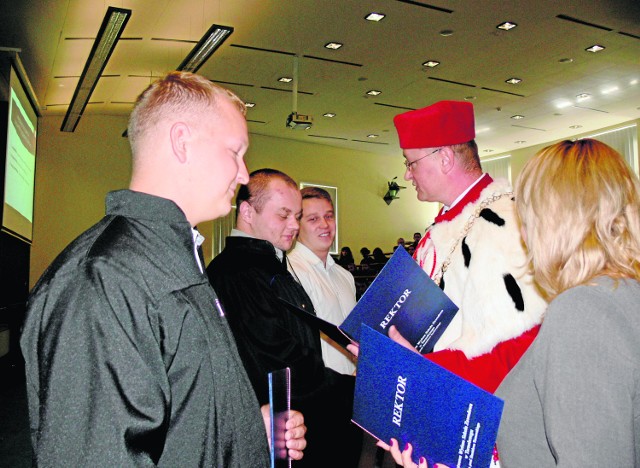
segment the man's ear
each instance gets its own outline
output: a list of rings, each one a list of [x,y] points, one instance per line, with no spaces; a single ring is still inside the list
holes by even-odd
[[[237,209],[239,210],[239,217],[246,223],[251,224],[252,217],[253,213],[253,207],[246,201],[242,201]]]
[[[439,152],[440,156],[440,167],[443,173],[446,174],[453,170],[456,163],[455,157],[455,153],[453,152],[452,148],[444,146]]]
[[[170,139],[174,156],[177,158],[180,163],[186,163],[188,152],[187,147],[191,137],[191,131],[188,125],[183,122],[175,122],[170,129]]]

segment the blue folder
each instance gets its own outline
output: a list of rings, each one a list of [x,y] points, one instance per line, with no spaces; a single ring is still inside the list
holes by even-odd
[[[363,324],[362,324],[354,401],[353,422],[378,439],[389,444],[391,438],[397,439],[402,449],[407,442],[413,444],[413,460],[417,463],[420,456],[427,458],[429,467],[436,463],[443,463],[450,467],[469,468],[473,467],[486,468],[490,465],[504,403],[500,399],[416,353],[407,349]]]

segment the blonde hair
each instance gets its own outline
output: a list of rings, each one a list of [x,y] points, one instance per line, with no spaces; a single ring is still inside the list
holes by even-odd
[[[567,289],[587,282],[599,275],[640,280],[640,186],[637,178],[631,171],[619,153],[605,144],[593,139],[563,141],[545,148],[536,154],[525,166],[516,183],[516,207],[523,228],[536,281],[550,299]]]
[[[243,115],[247,114],[244,102],[237,95],[201,76],[192,73],[175,71],[149,85],[139,96],[130,117],[127,133],[134,157],[135,158],[138,143],[150,129],[165,119],[177,116],[181,118],[196,117],[201,112],[211,108],[215,108],[217,97],[223,96],[229,99]]]

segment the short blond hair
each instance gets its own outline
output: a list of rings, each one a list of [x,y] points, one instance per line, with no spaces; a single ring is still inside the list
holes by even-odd
[[[616,278],[632,278],[640,281],[640,186],[638,180],[619,153],[604,143],[591,139],[563,141],[545,148],[539,152],[524,166],[516,185],[516,207],[523,228],[536,281],[550,299],[567,289],[588,282],[597,276],[606,275]]]
[[[243,115],[246,115],[246,107],[243,101],[231,91],[215,84],[204,77],[192,73],[175,71],[170,73],[148,86],[139,96],[130,117],[127,133],[134,157],[135,158],[139,142],[149,130],[165,119],[172,118],[179,116],[186,118],[190,116],[196,117],[199,113],[215,107],[217,98],[223,96],[229,99]]]

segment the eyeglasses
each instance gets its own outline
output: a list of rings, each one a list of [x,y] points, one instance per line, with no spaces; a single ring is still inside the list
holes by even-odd
[[[421,160],[441,150],[443,148],[439,148],[414,161],[409,162],[409,161],[405,159],[404,164],[406,168],[406,170],[410,171],[412,170],[412,166]]]

